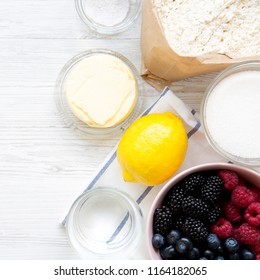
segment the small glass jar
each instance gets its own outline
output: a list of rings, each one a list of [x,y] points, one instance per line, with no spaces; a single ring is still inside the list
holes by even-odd
[[[111,35],[122,32],[131,26],[137,18],[140,13],[142,2],[141,0],[104,0],[100,1],[94,0],[75,0],[75,4],[78,14],[84,23],[88,25],[91,29],[98,33],[107,35]]]
[[[139,73],[135,67],[127,58],[120,54],[116,52],[110,50],[104,49],[92,49],[87,51],[80,53],[72,58],[65,64],[60,73],[57,79],[56,84],[55,94],[56,102],[57,107],[62,118],[66,125],[77,131],[84,132],[82,133],[90,135],[97,137],[103,137],[106,135],[116,134],[122,132],[140,115],[142,106],[142,88],[143,84],[140,77]],[[82,60],[91,56],[100,54],[104,54],[113,56],[119,59],[130,69],[136,82],[137,90],[137,96],[136,101],[134,107],[129,115],[121,122],[116,125],[109,127],[95,127],[87,125],[86,123],[82,121],[74,114],[69,106],[68,101],[66,95],[65,88],[67,80],[74,67]]]
[[[79,254],[84,259],[130,259],[138,247],[143,236],[143,218],[141,210],[136,202],[127,194],[111,187],[97,187],[83,193],[73,204],[68,214],[66,228],[69,239],[72,246]]]
[[[222,156],[233,162],[248,166],[260,166],[260,145],[258,139],[260,139],[260,129],[258,115],[259,117],[259,102],[260,74],[260,61],[248,61],[235,64],[222,71],[208,87],[203,98],[200,111],[202,124],[207,139],[211,146]],[[247,136],[241,140],[243,135]],[[251,147],[258,147],[253,149]]]

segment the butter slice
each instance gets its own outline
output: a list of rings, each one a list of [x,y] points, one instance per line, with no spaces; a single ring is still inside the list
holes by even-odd
[[[133,109],[137,99],[137,82],[130,68],[122,61],[120,59],[108,54],[96,54],[80,61],[73,69],[68,77],[65,89],[68,102],[70,107],[75,115],[81,120],[91,126],[102,127],[111,127],[121,122],[130,114]]]

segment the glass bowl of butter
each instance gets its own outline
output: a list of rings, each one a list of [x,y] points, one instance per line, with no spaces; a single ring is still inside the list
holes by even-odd
[[[140,113],[141,105],[141,96],[140,92],[141,84],[138,73],[134,65],[126,58],[122,55],[113,51],[104,49],[95,49],[86,51],[77,55],[67,62],[61,71],[58,77],[56,87],[56,102],[59,110],[67,126],[74,128],[86,133],[104,135],[104,133],[109,133],[119,131],[124,131],[132,121],[136,119]]]

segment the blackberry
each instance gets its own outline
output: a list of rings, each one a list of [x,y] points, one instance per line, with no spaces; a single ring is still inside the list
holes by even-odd
[[[208,234],[207,230],[203,223],[200,221],[190,217],[188,217],[185,222],[183,226],[183,233],[187,235],[193,242],[197,243],[201,243],[206,241]]]
[[[166,196],[165,200],[164,200],[163,204],[171,210],[173,210],[172,211],[174,215],[178,215],[180,214],[182,209],[181,207],[182,201],[184,197],[184,191],[181,186],[177,185],[170,190]]]
[[[216,205],[212,207],[209,212],[208,215],[207,221],[209,225],[212,225],[213,224],[220,218],[221,214],[221,208],[217,205]]]
[[[212,176],[210,176],[206,182],[202,187],[201,190],[201,198],[206,202],[211,204],[215,204],[218,200],[220,196],[223,189],[223,182],[218,176],[214,175]]]
[[[189,197],[185,197],[182,202],[182,207],[183,211],[187,216],[195,218],[195,219],[204,220],[207,218],[209,210],[209,206],[203,201],[201,199],[195,198],[191,196],[187,196]]]
[[[200,191],[200,190],[204,183],[206,179],[205,175],[202,174],[204,173],[194,173],[190,175],[183,180],[183,189],[184,189],[186,194],[191,195],[193,195]]]
[[[182,229],[182,227],[185,221],[185,216],[183,215],[178,216],[180,217],[174,217],[172,223],[173,221],[173,224],[174,228],[178,229]]]
[[[168,208],[165,206],[160,207],[162,208],[158,208],[155,210],[153,224],[154,229],[154,233],[158,233],[164,236],[166,235],[172,226],[172,211]]]

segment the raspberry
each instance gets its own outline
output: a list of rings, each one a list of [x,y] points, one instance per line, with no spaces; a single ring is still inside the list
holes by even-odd
[[[240,221],[242,217],[241,216],[240,209],[234,205],[231,201],[227,202],[226,202],[223,207],[223,213],[226,219],[231,222],[234,223],[238,222]]]
[[[255,201],[255,198],[252,192],[247,187],[243,186],[237,186],[233,191],[231,196],[231,200],[235,206],[236,206],[239,208],[245,208]]]
[[[258,244],[250,245],[250,249],[253,251],[254,251],[255,254],[260,254],[260,243]]]
[[[239,177],[238,180],[238,185],[246,185],[246,183],[244,179],[245,178]]]
[[[211,232],[216,234],[218,235],[220,239],[224,239],[230,237],[232,235],[233,229],[232,224],[227,220],[223,218],[220,218],[215,224],[211,226]]]
[[[235,172],[228,170],[222,170],[218,172],[218,176],[223,180],[224,184],[224,189],[228,191],[231,191],[237,187],[239,179],[238,180],[238,176]]]
[[[253,187],[250,188],[250,189],[253,194],[254,198],[255,203],[256,202],[260,202],[260,189]]]
[[[248,224],[252,225],[252,226],[256,227],[260,226],[260,202],[253,202],[255,203],[251,203],[247,208],[244,213],[244,217]]]
[[[238,231],[239,226],[234,226],[233,228],[233,232],[232,236],[240,243],[239,234],[239,229]]]
[[[236,235],[237,233],[238,240],[242,243],[247,245],[251,245],[260,244],[260,230],[246,223],[243,223],[237,230]]]
[[[260,254],[259,254],[257,255],[256,256],[256,260],[260,260]]]

